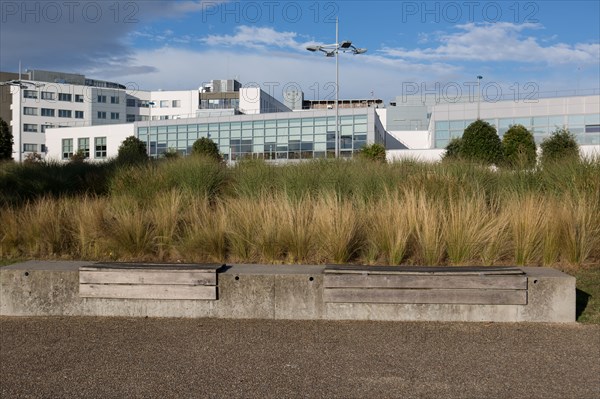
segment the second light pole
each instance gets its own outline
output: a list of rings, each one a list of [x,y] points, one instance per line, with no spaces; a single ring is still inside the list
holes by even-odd
[[[305,49],[312,52],[321,51],[325,53],[326,57],[335,57],[336,61],[336,98],[335,102],[336,116],[335,147],[335,158],[339,157],[339,112],[339,52],[351,52],[354,54],[362,54],[368,51],[366,48],[357,48],[353,46],[351,41],[347,41],[339,42],[339,22],[336,16],[336,41],[334,44],[309,46]]]

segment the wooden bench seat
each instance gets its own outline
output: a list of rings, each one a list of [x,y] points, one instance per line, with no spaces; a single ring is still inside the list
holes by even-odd
[[[79,268],[79,293],[80,297],[97,298],[134,299],[157,299],[180,300],[184,299],[199,300],[217,300],[217,270],[223,266],[219,264],[164,264],[154,263],[150,264],[136,263],[99,263],[92,266],[84,266]]]
[[[513,267],[438,267],[338,266],[326,266],[324,273],[324,301],[330,303],[380,303],[403,304],[466,304],[489,305],[527,305],[527,278],[523,270]]]

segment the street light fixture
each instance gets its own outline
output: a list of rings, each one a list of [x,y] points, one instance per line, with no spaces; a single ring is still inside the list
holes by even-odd
[[[483,79],[483,77],[479,75],[477,77],[478,87],[477,85],[478,94],[477,113],[477,120],[481,119],[480,118],[480,99],[481,95],[480,86],[481,79]]]
[[[313,45],[305,47],[308,51],[315,52],[320,51],[325,53],[326,57],[336,57],[336,98],[335,102],[336,116],[335,147],[335,158],[339,158],[339,81],[339,52],[350,52],[355,55],[367,53],[367,48],[358,48],[353,45],[351,41],[347,41],[339,42],[339,21],[336,16],[336,43],[327,45]]]
[[[19,110],[18,137],[18,152],[18,163],[22,162],[23,145],[22,140],[23,120],[22,122],[23,102],[23,97],[21,89],[25,89],[32,86],[38,88],[45,86],[45,84],[22,80],[18,79],[19,80],[11,80],[4,82],[0,82],[0,86],[12,86],[18,88],[19,96],[19,100],[18,104]],[[14,128],[16,124],[13,123],[13,136],[14,134]]]

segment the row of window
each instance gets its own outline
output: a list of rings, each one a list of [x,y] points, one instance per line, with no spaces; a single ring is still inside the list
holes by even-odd
[[[94,159],[105,159],[107,156],[107,141],[106,137],[98,137],[94,139]],[[62,139],[62,160],[69,160],[74,154],[74,139]],[[86,159],[90,157],[90,138],[77,138],[77,147],[76,151],[82,153]]]
[[[23,152],[38,152],[38,144],[24,143],[23,146]],[[42,145],[39,145],[41,149],[41,152],[44,153],[46,152],[46,147],[44,144],[40,144]]]
[[[39,92],[42,100],[54,100],[58,99],[58,101],[69,102],[77,102],[84,103],[84,95],[80,94],[62,93],[58,93],[43,91]],[[96,99],[98,103],[107,103],[108,98],[110,98],[110,104],[120,104],[120,96],[115,96],[97,95]],[[34,90],[24,90],[23,98],[32,99],[38,99],[38,91]],[[129,105],[129,99],[128,102]]]
[[[97,98],[97,102],[100,103],[107,103],[107,96],[105,95],[98,95]],[[117,96],[110,96],[110,103],[113,104],[119,104],[120,102],[120,98]]]
[[[39,125],[35,124],[23,124],[23,131],[25,132],[36,133],[38,132],[45,133],[46,129],[52,128],[55,127],[67,127],[63,125],[43,124]],[[38,130],[38,126],[40,129]]]
[[[40,94],[42,100],[56,100],[57,96],[56,95],[57,93],[44,91],[41,91]],[[58,100],[58,101],[69,102],[73,102],[73,95],[69,93],[58,93]],[[38,99],[38,92],[34,90],[24,90],[24,98],[33,99]],[[74,97],[74,101],[82,103],[84,102],[84,96],[77,93]]]
[[[181,108],[181,100],[161,100],[157,102],[153,102],[153,106],[157,106],[161,108]],[[126,101],[126,106],[129,107],[148,108],[152,101],[146,100],[143,101],[132,98],[128,98]]]
[[[62,109],[58,109],[58,117],[65,118],[72,118],[74,113],[74,117],[78,119],[84,119],[84,111],[74,111]],[[56,117],[56,109],[44,108],[39,109],[41,116],[48,117]],[[38,116],[38,108],[30,107],[23,107],[23,115]]]
[[[527,128],[534,136],[535,141],[539,144],[558,127],[566,127],[575,135],[579,143],[583,145],[595,145],[600,143],[600,114],[586,114],[584,115],[551,115],[527,117],[488,119],[486,121],[498,129],[498,135],[501,137],[507,132],[510,126],[520,124]],[[464,130],[474,120],[435,121],[435,148],[445,148],[452,138],[462,137]]]
[[[100,119],[107,119],[107,112],[105,111],[98,111],[97,114],[97,118]],[[110,112],[110,119],[113,120],[119,120],[120,118],[120,113],[116,112]]]

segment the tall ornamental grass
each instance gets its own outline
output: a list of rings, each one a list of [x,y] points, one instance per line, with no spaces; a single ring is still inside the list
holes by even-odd
[[[241,162],[233,168],[208,159],[190,157],[115,169],[103,190],[53,192],[33,191],[27,195],[2,193],[2,199],[13,198],[0,204],[0,257],[5,258],[52,258],[106,260],[141,260],[193,262],[328,263],[354,263],[400,265],[552,265],[562,263],[578,266],[600,264],[600,159],[590,159],[565,165],[551,164],[525,171],[497,169],[457,161],[432,164],[409,161],[387,164],[358,161],[319,161],[277,166],[258,161]],[[0,180],[15,171],[11,167],[0,172]]]

